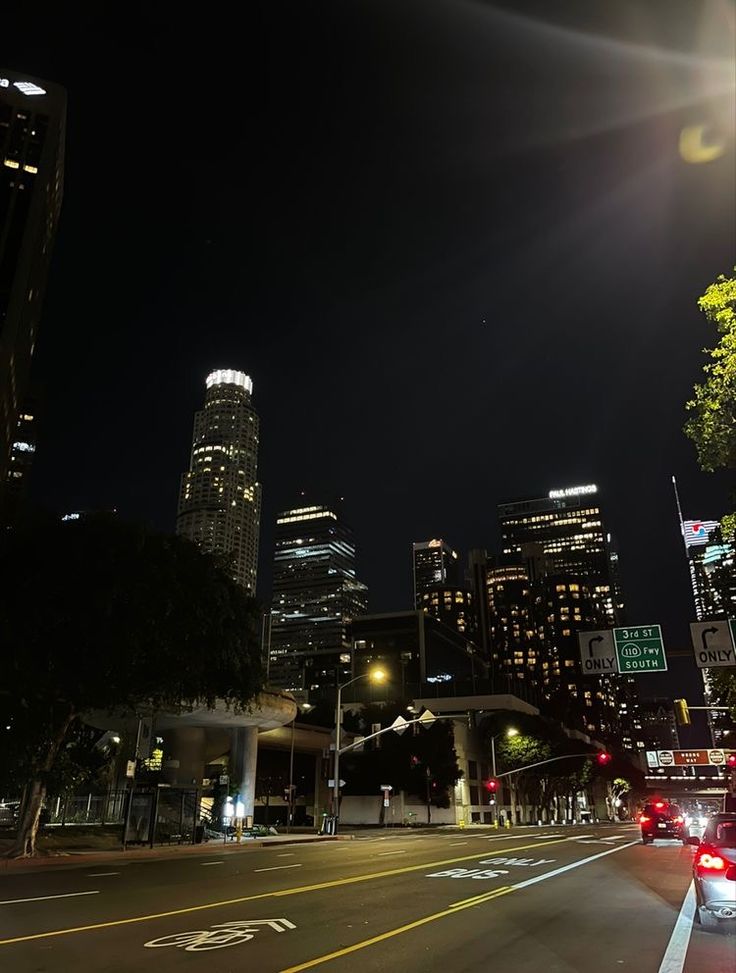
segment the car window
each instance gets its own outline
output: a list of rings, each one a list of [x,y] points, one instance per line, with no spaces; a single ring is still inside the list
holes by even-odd
[[[704,835],[704,841],[723,847],[736,847],[736,819],[731,820],[712,820],[709,824]]]

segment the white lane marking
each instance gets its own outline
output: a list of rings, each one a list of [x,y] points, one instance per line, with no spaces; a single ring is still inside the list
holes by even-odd
[[[398,850],[396,851],[386,852],[377,854],[377,857],[381,857],[390,855],[394,855],[403,854],[407,852],[404,850]]]
[[[576,835],[572,836],[574,840],[587,839],[593,838],[596,837],[592,834],[585,834],[581,835]]]
[[[631,842],[626,845],[616,846],[608,850],[575,862],[566,865],[559,868],[535,877],[528,879],[513,886],[515,890],[522,889],[566,872],[606,856],[620,851],[638,844],[638,842]]]
[[[204,862],[200,863],[202,867],[216,865],[225,864],[224,860],[222,861],[216,861]]]
[[[548,834],[543,834],[530,836],[535,840],[551,838],[558,838],[564,836],[560,833],[552,833]]]
[[[296,854],[294,853],[280,853],[276,856],[279,857],[292,857]]]
[[[463,845],[466,845],[470,842],[466,841],[462,841],[460,842],[455,842],[450,844],[449,847],[455,847]]]
[[[273,870],[288,869],[296,867],[302,867],[301,862],[296,864],[290,864],[278,866],[274,866],[265,868],[255,869],[254,872],[261,872]]]
[[[74,897],[101,893],[98,889],[93,891],[87,891],[72,893],[58,894],[45,896],[25,898],[10,900],[0,900],[0,905],[12,904],[30,902],[51,900],[69,897]]]
[[[88,877],[103,877],[119,875],[119,872],[106,872],[102,873],[88,873]]]
[[[694,882],[691,882],[683,901],[680,911],[659,969],[659,973],[681,973],[684,967],[691,936],[696,907],[696,898]]]

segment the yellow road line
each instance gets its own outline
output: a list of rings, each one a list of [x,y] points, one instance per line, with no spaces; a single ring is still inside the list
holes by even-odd
[[[495,889],[484,892],[472,897],[453,903],[449,906],[450,909],[459,908],[477,901],[481,901],[500,893],[508,890],[512,887],[506,886],[502,886]]]
[[[167,911],[161,913],[139,916],[32,934],[0,940],[0,946],[4,946],[24,942],[154,920],[269,898],[294,895],[404,874],[416,871],[478,859],[487,856],[490,851],[486,850],[472,855],[402,867],[378,872],[338,879],[316,884],[271,892],[267,892]],[[539,847],[539,843],[535,842],[531,844],[501,849],[505,852],[514,852]],[[545,842],[545,847],[570,840],[566,837],[552,841]]]
[[[299,973],[303,971],[344,956],[402,934],[439,919],[456,914],[461,911],[479,904],[479,899],[486,901],[492,898],[501,897],[513,891],[513,887],[504,887],[479,897],[474,897],[463,903],[459,903],[440,912],[419,919],[366,940],[311,960],[301,964],[284,969],[279,973]]]

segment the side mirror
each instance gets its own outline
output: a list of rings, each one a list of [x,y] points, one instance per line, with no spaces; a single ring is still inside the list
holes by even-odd
[[[699,837],[695,836],[689,836],[686,842],[690,845],[699,846],[701,842]]]

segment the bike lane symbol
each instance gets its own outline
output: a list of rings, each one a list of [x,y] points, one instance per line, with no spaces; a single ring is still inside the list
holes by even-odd
[[[239,920],[214,925],[208,930],[197,930],[164,936],[145,943],[146,948],[155,948],[171,946],[189,951],[205,951],[232,946],[250,941],[264,927],[269,927],[279,934],[296,928],[295,924],[284,918],[279,919]]]

